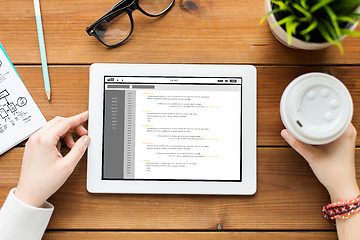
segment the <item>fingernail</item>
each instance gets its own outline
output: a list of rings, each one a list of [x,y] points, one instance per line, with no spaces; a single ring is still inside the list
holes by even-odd
[[[89,145],[91,141],[90,137],[88,136],[86,136],[86,138],[85,136],[83,140],[86,145],[86,146],[90,146]]]
[[[286,141],[288,139],[289,135],[287,131],[285,130],[284,129],[281,133],[281,135]]]

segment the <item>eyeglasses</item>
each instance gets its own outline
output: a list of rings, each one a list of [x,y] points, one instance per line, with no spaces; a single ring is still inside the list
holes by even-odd
[[[119,45],[126,41],[131,35],[133,31],[134,27],[134,23],[132,15],[132,12],[137,9],[141,12],[147,16],[152,17],[156,17],[160,16],[164,14],[171,9],[174,4],[175,0],[122,0],[115,5],[111,10],[95,22],[88,27],[87,26],[86,32],[90,35],[88,36],[93,36],[104,45],[108,47],[114,47]]]

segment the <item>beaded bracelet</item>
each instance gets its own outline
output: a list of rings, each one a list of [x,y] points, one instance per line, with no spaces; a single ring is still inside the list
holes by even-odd
[[[353,200],[340,201],[326,205],[323,207],[322,212],[323,216],[328,220],[333,222],[335,225],[335,220],[339,218],[344,219],[346,219],[352,215],[356,214],[356,213],[360,212],[360,194],[358,197]]]

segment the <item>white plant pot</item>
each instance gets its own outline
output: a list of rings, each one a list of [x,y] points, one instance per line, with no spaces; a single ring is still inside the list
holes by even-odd
[[[291,41],[292,41],[291,45],[288,45],[287,40],[287,33],[281,26],[270,27],[274,26],[277,22],[276,18],[275,18],[274,14],[270,14],[267,19],[271,30],[276,39],[283,44],[288,47],[296,49],[313,50],[317,50],[325,48],[332,46],[332,44],[328,42],[320,43],[307,42],[294,37],[292,37]],[[272,11],[271,1],[269,0],[265,0],[265,7],[266,13]],[[356,27],[358,23],[354,24],[348,29],[353,31]],[[347,36],[345,36],[340,40],[342,40]],[[360,8],[356,11],[359,12]]]

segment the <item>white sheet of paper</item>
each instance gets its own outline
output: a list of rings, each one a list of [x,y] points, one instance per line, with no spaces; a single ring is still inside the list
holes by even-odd
[[[46,119],[44,117],[26,88],[0,43],[0,155],[27,138],[34,132],[40,128],[46,123]]]

